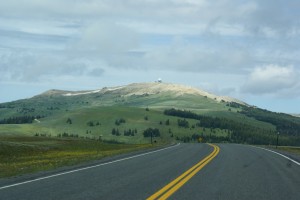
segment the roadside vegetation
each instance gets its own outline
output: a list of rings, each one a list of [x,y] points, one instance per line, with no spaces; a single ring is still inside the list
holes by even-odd
[[[277,149],[283,151],[298,155],[299,157],[300,155],[300,147],[286,146],[278,146]],[[276,146],[273,146],[270,148],[275,149],[276,149]]]
[[[91,140],[68,138],[39,137],[25,136],[0,136],[0,178],[13,176],[40,171],[54,169],[63,166],[78,164],[86,161],[104,158],[105,157],[153,147],[151,144],[122,144],[115,141],[107,141]]]

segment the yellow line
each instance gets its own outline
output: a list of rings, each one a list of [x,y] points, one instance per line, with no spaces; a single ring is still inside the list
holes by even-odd
[[[219,152],[219,147],[215,145],[211,144],[208,144],[214,148],[213,152],[206,157],[198,163],[185,172],[181,175],[168,184],[157,192],[148,198],[146,199],[149,200],[153,200],[158,199],[163,200],[168,198],[169,197],[181,187],[199,171],[213,159]]]

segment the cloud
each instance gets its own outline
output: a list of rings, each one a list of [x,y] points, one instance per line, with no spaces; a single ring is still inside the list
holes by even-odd
[[[174,37],[170,44],[164,45],[159,48],[151,49],[145,52],[142,58],[144,63],[151,69],[166,69],[178,71],[188,71],[201,73],[208,72],[231,73],[240,73],[243,69],[248,67],[254,62],[252,56],[248,52],[241,48],[237,49],[234,45],[229,46],[226,42],[221,39],[214,39],[205,41],[200,37],[193,39],[177,37]]]
[[[73,76],[75,77],[88,75],[99,76],[104,73],[104,69],[90,62],[80,59],[69,60],[65,55],[60,55],[52,54],[48,52],[39,52],[41,53],[20,51],[0,55],[1,60],[0,69],[1,67],[0,82],[10,81],[31,82],[35,82],[39,81],[43,82],[48,81],[55,81],[58,77],[69,76]]]
[[[85,52],[94,52],[104,54],[123,53],[128,51],[133,50],[138,47],[139,43],[139,36],[136,32],[129,28],[119,24],[113,21],[99,21],[101,22],[96,22],[88,25],[82,28],[80,36],[74,41],[70,44],[70,48],[72,48],[72,50]]]
[[[45,0],[41,1],[35,0],[18,1],[20,0],[0,1],[0,12],[2,16],[12,18],[49,19],[65,19],[75,21],[102,19],[116,19],[128,23],[134,21],[143,24],[147,23],[158,24],[162,24],[174,26],[175,24],[202,25],[213,31],[215,26],[218,30],[219,25],[230,27],[239,27],[239,29],[247,33],[262,35],[275,34],[286,34],[291,32],[292,30],[299,29],[298,24],[300,3],[295,1],[265,0],[264,1],[258,0],[249,1],[237,0],[217,0],[213,1],[205,0],[166,0],[162,1],[156,0],[149,1],[129,0],[126,1],[122,0],[94,0],[84,1],[62,0]]]
[[[100,68],[95,68],[91,70],[86,74],[93,77],[98,77],[102,76],[105,71],[104,69]]]
[[[300,83],[298,79],[300,73],[292,66],[283,66],[271,64],[272,65],[268,65],[257,67],[250,73],[246,82],[242,87],[242,91],[246,93],[250,93],[255,95],[268,94],[276,95],[281,96],[287,95],[292,96],[299,94]]]

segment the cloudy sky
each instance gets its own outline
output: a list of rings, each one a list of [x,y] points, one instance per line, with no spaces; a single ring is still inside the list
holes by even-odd
[[[300,1],[295,0],[136,0],[10,0],[0,2],[0,102],[5,102],[30,97],[50,89],[78,90],[97,89],[106,86],[117,86],[137,82],[152,82],[160,78],[165,82],[177,83],[197,87],[219,95],[232,96],[254,105],[277,112],[300,113]]]

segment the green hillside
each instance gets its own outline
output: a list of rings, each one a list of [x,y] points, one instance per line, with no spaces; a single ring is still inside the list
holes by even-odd
[[[140,83],[120,87],[104,88],[100,90],[72,92],[68,91],[51,90],[40,95],[27,99],[0,104],[0,135],[25,135],[39,137],[69,137],[76,138],[139,144],[149,143],[150,137],[144,137],[144,131],[149,128],[158,129],[161,135],[155,138],[155,142],[173,142],[177,140],[187,141],[198,141],[200,137],[203,141],[220,142],[232,142],[256,144],[275,144],[277,132],[280,132],[280,143],[286,145],[300,145],[300,119],[289,115],[271,112],[252,107],[243,102],[227,97],[221,97],[193,88],[179,85],[163,83]],[[172,108],[189,111],[198,115],[209,117],[209,121],[222,121],[219,123],[228,123],[232,126],[211,124],[203,126],[198,119],[163,114],[165,110]],[[187,127],[180,126],[178,120],[185,120],[189,123]],[[115,123],[121,119],[126,123]]]

